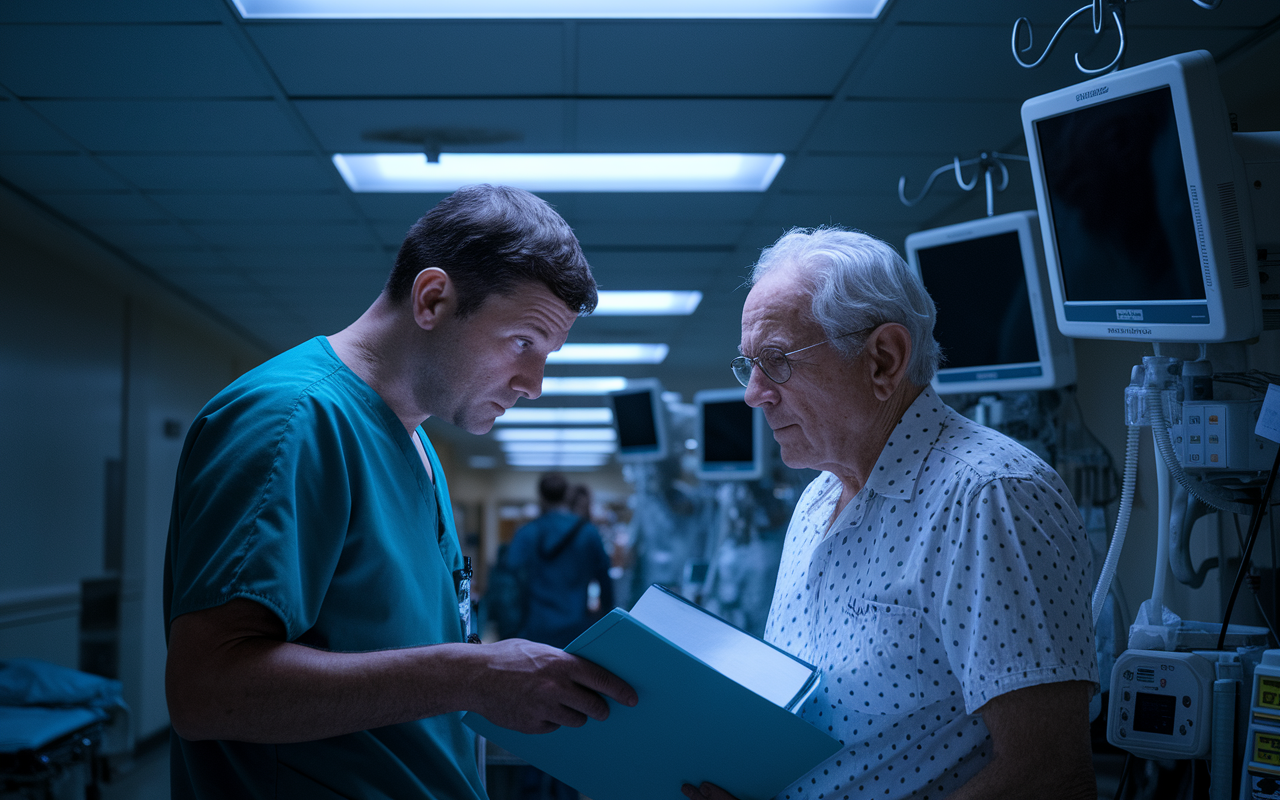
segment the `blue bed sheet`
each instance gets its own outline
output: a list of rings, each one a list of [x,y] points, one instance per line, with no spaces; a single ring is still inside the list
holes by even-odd
[[[99,708],[78,707],[62,708],[0,706],[0,753],[17,753],[24,750],[37,750],[72,733],[106,720],[109,713]]]

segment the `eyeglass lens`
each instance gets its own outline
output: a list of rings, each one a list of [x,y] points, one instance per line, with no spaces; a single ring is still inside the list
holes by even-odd
[[[789,379],[791,372],[790,363],[783,352],[774,348],[765,348],[755,360],[744,357],[740,357],[733,360],[731,366],[736,378],[744,387],[750,383],[752,367],[758,365],[769,379],[780,384]]]

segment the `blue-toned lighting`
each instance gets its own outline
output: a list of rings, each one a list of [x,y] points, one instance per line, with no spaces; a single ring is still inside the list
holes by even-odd
[[[514,441],[501,443],[501,448],[504,453],[513,454],[552,453],[584,453],[607,454],[615,452],[618,448],[615,442],[576,441],[564,442],[554,442]]]
[[[568,343],[548,356],[547,363],[552,364],[657,364],[663,362],[669,351],[669,346],[665,344],[605,343]]]
[[[443,153],[437,163],[429,163],[424,153],[347,154],[334,154],[333,163],[353,192],[452,192],[463,186],[481,183],[509,185],[535,192],[722,192],[767,190],[786,158],[782,154],[684,153],[655,154],[647,153],[579,153],[517,154]]]
[[[611,408],[603,407],[536,408],[526,407],[515,407],[508,410],[495,421],[499,424],[600,425],[613,425],[613,412]]]
[[[611,315],[688,315],[694,313],[702,298],[702,293],[698,291],[631,291],[603,290],[598,292],[598,304],[593,314],[598,316]]]
[[[494,438],[500,442],[581,442],[585,441],[602,442],[616,442],[616,431],[613,427],[601,428],[504,428],[493,431]]]
[[[243,19],[282,18],[288,19],[351,18],[559,18],[582,19],[602,18],[753,19],[875,19],[888,0],[490,0],[233,0]]]
[[[542,384],[542,396],[601,396],[624,389],[626,385],[626,378],[617,376],[607,377],[544,377]]]
[[[513,467],[564,468],[575,468],[598,467],[603,466],[608,463],[610,456],[606,454],[577,454],[561,453],[559,454],[507,454],[505,457],[508,464]]]

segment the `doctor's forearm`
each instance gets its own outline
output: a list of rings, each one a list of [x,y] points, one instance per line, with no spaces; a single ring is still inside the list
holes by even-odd
[[[284,641],[283,626],[273,613],[254,602],[237,598],[221,606],[180,616],[171,623],[165,687],[174,731],[188,740],[221,739],[268,743],[307,741],[459,711],[476,711],[497,724],[527,733],[547,732],[562,725],[581,726],[589,719],[606,719],[610,709],[601,694],[628,705],[636,704],[635,690],[604,669],[552,647],[516,639],[490,644],[449,644],[362,653],[331,653]]]
[[[312,740],[462,710],[468,645],[449,645],[372,653],[327,653],[296,644],[258,639],[246,640],[225,651],[202,659],[202,664],[172,663],[165,679],[173,727],[179,735],[190,740],[221,739],[268,743],[286,743]]]

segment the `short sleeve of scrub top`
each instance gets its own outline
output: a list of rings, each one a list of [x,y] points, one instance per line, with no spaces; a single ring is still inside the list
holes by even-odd
[[[260,603],[281,618],[289,641],[333,652],[362,652],[462,641],[453,572],[463,564],[451,518],[442,470],[429,442],[419,429],[438,485],[428,475],[407,431],[378,395],[338,359],[320,336],[252,370],[209,402],[190,429],[179,464],[166,565],[166,621],[241,597]],[[458,713],[313,742],[271,746],[240,742],[179,742],[182,759],[175,754],[174,773],[189,775],[192,797],[241,795],[326,797],[323,788],[345,797],[483,797],[474,756],[474,735],[462,725]]]

